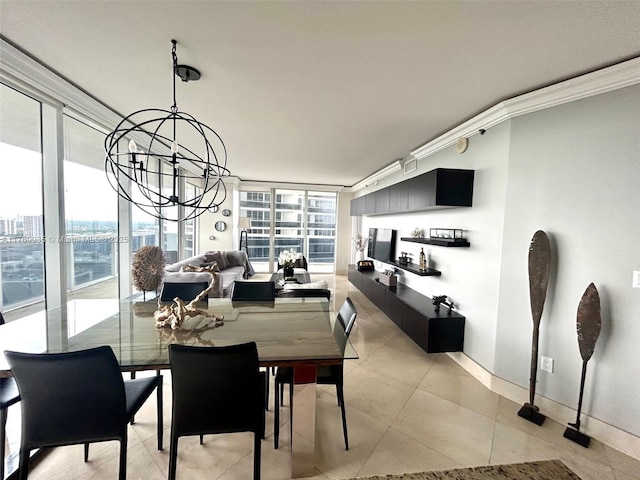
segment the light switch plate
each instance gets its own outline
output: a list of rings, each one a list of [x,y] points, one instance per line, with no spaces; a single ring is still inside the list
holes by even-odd
[[[633,272],[632,288],[640,288],[640,271],[636,270]]]

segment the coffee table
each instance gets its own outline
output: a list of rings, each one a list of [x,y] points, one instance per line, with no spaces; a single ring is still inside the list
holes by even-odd
[[[301,284],[306,283],[310,283],[311,279],[307,271],[303,269],[295,268],[293,277],[284,277],[283,270],[279,270],[278,272],[272,274],[270,280],[274,282],[276,290],[280,290],[284,288],[285,283],[296,283]]]

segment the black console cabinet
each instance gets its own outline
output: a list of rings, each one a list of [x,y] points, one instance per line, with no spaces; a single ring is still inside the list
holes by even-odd
[[[349,265],[348,280],[365,295],[395,323],[415,342],[428,353],[456,351],[463,351],[465,317],[454,311],[448,316],[448,308],[443,306],[437,314],[435,310],[431,299],[401,284],[394,290],[390,289],[377,281],[380,274],[374,271],[370,272],[361,272],[353,265]]]

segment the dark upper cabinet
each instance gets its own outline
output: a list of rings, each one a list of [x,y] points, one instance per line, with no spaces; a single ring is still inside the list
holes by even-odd
[[[380,214],[389,213],[389,209],[390,201],[389,203],[390,195],[389,188],[385,188],[375,192],[375,213]]]
[[[351,202],[351,215],[371,215],[424,210],[453,207],[472,207],[474,174],[474,170],[450,169],[440,168],[355,199]],[[354,208],[354,203],[357,199],[365,204],[359,208]]]
[[[377,192],[373,192],[372,194],[365,195],[364,198],[365,202],[363,214],[366,215],[375,214],[376,212],[376,196]]]
[[[364,214],[365,196],[363,196],[352,199],[350,203],[350,215],[353,216],[359,216]]]
[[[407,182],[400,182],[389,187],[389,212],[400,212],[408,210],[409,195],[409,191],[405,183]]]

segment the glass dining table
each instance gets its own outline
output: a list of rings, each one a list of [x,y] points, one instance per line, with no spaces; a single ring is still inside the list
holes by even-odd
[[[157,301],[142,301],[135,298],[116,300],[72,300],[62,308],[54,308],[0,326],[0,376],[10,376],[11,372],[4,356],[5,350],[39,353],[47,352],[52,353],[74,351],[102,345],[111,346],[123,371],[137,372],[146,370],[169,369],[168,345],[173,343],[198,346],[223,346],[253,341],[257,343],[260,365],[265,367],[289,365],[294,367],[294,400],[305,407],[294,409],[291,455],[292,478],[312,476],[314,472],[315,430],[315,370],[319,365],[338,364],[347,359],[357,359],[358,355],[340,327],[334,328],[336,317],[331,310],[329,301],[323,298],[278,298],[273,302],[233,302],[229,299],[211,299],[199,305],[200,309],[223,317],[222,323],[205,316],[188,317],[179,329],[173,330],[168,327],[156,328],[154,314],[158,306]],[[304,441],[293,442],[300,435]]]

